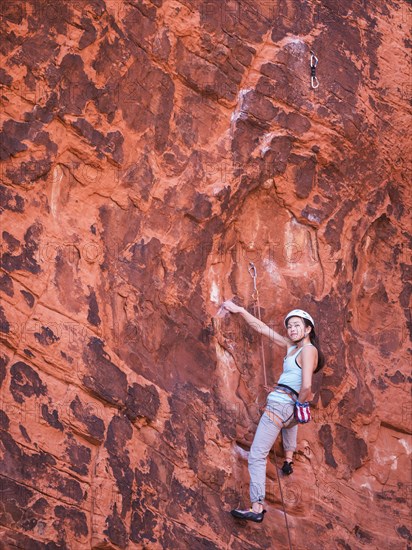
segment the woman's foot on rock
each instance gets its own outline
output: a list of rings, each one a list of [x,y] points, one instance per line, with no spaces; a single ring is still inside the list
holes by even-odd
[[[252,508],[248,509],[250,510],[241,510],[235,509],[231,511],[231,515],[236,518],[241,519],[243,519],[259,523],[263,521],[266,510],[262,510],[261,512],[254,512]]]

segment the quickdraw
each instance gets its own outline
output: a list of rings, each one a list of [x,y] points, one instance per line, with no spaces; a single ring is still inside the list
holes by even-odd
[[[253,290],[252,297],[255,301],[256,300],[258,299],[257,280],[257,271],[255,266],[253,262],[249,262],[249,264],[248,271],[251,276],[253,280]]]
[[[318,59],[314,53],[315,52],[311,51],[310,65],[311,71],[311,86],[313,89],[317,89],[319,87],[319,83],[318,79],[316,75],[316,71],[318,63]]]

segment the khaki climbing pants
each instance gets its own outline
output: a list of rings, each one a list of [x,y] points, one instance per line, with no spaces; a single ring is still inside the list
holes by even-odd
[[[265,496],[266,474],[266,466],[267,456],[273,445],[280,431],[282,431],[283,446],[285,451],[294,451],[296,447],[298,425],[294,417],[294,402],[290,398],[290,403],[282,401],[269,401],[261,418],[249,453],[248,462],[248,466],[250,477],[250,498],[251,502],[263,502]]]

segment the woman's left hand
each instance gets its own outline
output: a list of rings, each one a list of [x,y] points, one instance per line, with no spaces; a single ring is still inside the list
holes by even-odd
[[[242,311],[244,309],[240,306],[236,305],[233,301],[229,300],[227,300],[221,304],[221,308],[232,313],[238,313]]]

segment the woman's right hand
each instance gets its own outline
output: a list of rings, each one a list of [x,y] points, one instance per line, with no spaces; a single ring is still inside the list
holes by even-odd
[[[241,312],[243,308],[242,307],[237,305],[233,302],[230,300],[226,300],[228,301],[223,302],[221,306],[223,309],[228,311],[231,313],[237,313]]]

